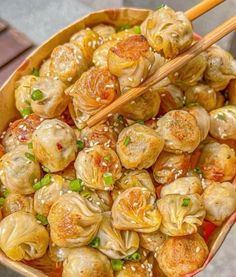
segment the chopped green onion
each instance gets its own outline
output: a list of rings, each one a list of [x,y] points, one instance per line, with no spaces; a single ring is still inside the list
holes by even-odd
[[[107,172],[103,174],[103,178],[105,185],[108,185],[109,186],[113,184],[113,178],[112,173],[108,172]]]
[[[222,113],[217,115],[217,119],[221,120],[226,121],[225,114]]]
[[[131,142],[131,138],[128,136],[126,136],[124,142],[125,147],[126,146]]]
[[[142,125],[144,125],[144,120],[140,119],[136,121],[138,123]]]
[[[36,219],[42,223],[42,225],[47,225],[48,223],[47,217],[45,217],[45,216],[41,214],[37,214],[36,217]]]
[[[120,271],[122,270],[124,261],[117,259],[112,259],[111,262],[111,264],[113,271]]]
[[[117,119],[118,122],[123,123],[124,123],[124,117],[121,115],[119,115]]]
[[[35,156],[32,154],[28,152],[25,152],[25,157],[34,162],[35,162]]]
[[[134,26],[134,32],[137,34],[141,34],[141,30],[140,26]]]
[[[32,112],[32,111],[31,107],[26,107],[28,108],[24,108],[21,112],[22,117],[24,118],[31,114]]]
[[[35,101],[43,99],[44,96],[42,91],[38,89],[36,90],[34,90],[31,95],[31,99]]]
[[[4,206],[3,205],[5,201],[5,198],[1,197],[0,198],[0,206]]]
[[[33,185],[33,188],[36,190],[38,190],[45,186],[50,184],[51,182],[51,176],[50,174],[46,174],[42,179]]]
[[[48,167],[42,166],[43,171],[49,173],[50,173],[50,169],[46,168]]]
[[[80,192],[80,195],[83,197],[87,198],[91,196],[91,195],[90,191],[88,191],[84,190]]]
[[[128,24],[123,24],[125,25],[120,26],[118,30],[119,31],[123,31],[127,29],[130,29],[132,27]]]
[[[157,6],[156,9],[157,10],[161,9],[161,8],[165,7],[165,4],[161,4]]]
[[[200,175],[201,173],[202,175],[202,172],[200,168],[198,167],[197,167],[193,169],[193,172]]]
[[[39,77],[39,70],[35,68],[33,68],[31,74],[37,77]]]
[[[5,190],[4,192],[3,190],[3,196],[6,198],[10,193],[10,191],[9,190]]]
[[[30,106],[30,101],[29,100],[25,100],[24,103]]]
[[[128,256],[125,258],[126,260],[135,261],[139,261],[141,258],[141,256],[139,252],[137,252],[133,253],[133,254]]]
[[[110,155],[106,155],[106,157],[105,155],[103,159],[106,161],[111,161],[111,156]]]
[[[200,104],[196,102],[194,102],[189,104],[188,103],[187,107],[191,107],[200,106]]]
[[[79,150],[83,150],[84,146],[84,141],[80,140],[77,140],[77,146]]]
[[[27,144],[29,149],[33,149],[33,145],[31,141],[30,143]]]
[[[181,206],[183,207],[187,207],[188,206],[190,202],[190,198],[184,198]]]
[[[100,246],[100,238],[99,237],[95,237],[89,244],[90,247],[97,248]]]
[[[80,179],[76,179],[72,180],[69,184],[69,189],[72,191],[77,192],[81,192],[83,188],[82,184],[82,180]]]

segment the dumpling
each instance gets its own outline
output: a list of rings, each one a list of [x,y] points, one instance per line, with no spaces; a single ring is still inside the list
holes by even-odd
[[[44,186],[36,191],[34,195],[34,210],[39,214],[43,215],[47,217],[49,213],[50,209],[54,202],[56,202],[60,196],[68,191],[68,187],[65,182],[65,181],[61,176],[54,174],[50,174],[50,182],[48,185]]]
[[[30,102],[31,100],[31,88],[34,83],[38,78],[36,76],[32,75],[24,75],[26,76],[22,76],[16,83],[15,90],[15,102],[17,110],[24,116],[25,112],[31,112]]]
[[[167,195],[157,201],[157,205],[162,217],[162,223],[161,221],[160,231],[165,234],[169,236],[182,236],[190,234],[196,233],[198,226],[202,225],[206,213],[203,202],[199,194],[195,194],[181,195],[175,194]]]
[[[164,142],[162,138],[153,130],[146,126],[137,123],[123,129],[119,135],[116,148],[119,157],[123,166],[128,169],[136,169],[134,168],[142,169],[150,167],[156,160],[163,148]]]
[[[33,148],[36,158],[46,167],[52,172],[56,172],[62,170],[68,166],[75,158],[77,150],[75,133],[71,127],[65,123],[57,119],[50,119],[42,122],[34,132],[32,138]]]
[[[214,183],[208,186],[207,187],[204,191],[203,195],[203,199],[206,210],[206,219],[215,224],[216,225],[220,226],[230,215],[236,211],[236,193],[235,189],[231,183],[227,182],[222,182],[224,183]]]
[[[52,118],[61,115],[66,108],[69,102],[69,98],[64,92],[66,87],[64,83],[60,80],[56,80],[50,77],[39,77],[34,83],[31,87],[31,106],[34,113],[42,117],[47,118]]]
[[[82,248],[75,249],[70,253],[66,259],[63,264],[63,268],[62,277],[70,277],[74,276],[79,277],[89,277],[94,276],[109,277],[113,277],[113,273],[109,259],[103,254],[97,250],[92,248],[86,247],[80,247]]]
[[[192,176],[188,177],[185,177],[179,178],[174,181],[170,183],[165,185],[161,190],[161,192],[160,194],[162,198],[167,195],[174,194],[178,194],[183,195],[192,194],[196,193],[200,195],[200,193],[201,195],[203,190],[200,178],[196,176]]]
[[[96,236],[98,237],[100,242],[98,248],[101,252],[107,256],[112,259],[122,259],[132,254],[138,250],[139,246],[139,237],[137,233],[133,231],[124,230],[126,231],[119,230],[114,227],[112,223],[112,220],[110,212],[103,214],[103,219],[98,232]]]
[[[115,276],[118,277],[150,277],[155,275],[152,275],[152,270],[150,266],[150,265],[152,266],[153,265],[149,263],[145,264],[140,262],[135,262],[127,261],[122,268]]]
[[[10,192],[15,193],[26,194],[30,194],[34,192],[33,185],[36,180],[40,179],[41,175],[41,170],[40,166],[38,162],[27,146],[18,146],[13,150],[3,155],[0,161],[0,179],[3,184]]]
[[[122,230],[130,230],[147,233],[153,232],[159,229],[161,222],[161,215],[159,211],[156,206],[155,198],[149,190],[145,188],[133,187],[126,190],[120,194],[115,200],[112,207],[112,212],[113,224],[115,228]]]
[[[56,244],[50,241],[49,244],[48,255],[51,261],[52,260],[54,262],[59,263],[64,261],[73,250],[74,252],[74,248],[70,248],[62,247],[57,246]]]
[[[236,106],[231,105],[227,105],[223,107],[215,110],[210,111],[210,134],[215,138],[224,140],[231,139],[236,139]]]
[[[93,54],[95,50],[103,41],[102,37],[99,36],[98,33],[93,30],[89,28],[85,28],[87,29],[83,29],[76,33],[70,38],[70,42],[74,44],[79,47],[82,51],[83,54],[89,65],[91,65],[92,61]]]
[[[40,67],[39,72],[39,76],[42,77],[56,77],[57,80],[57,77],[53,73],[50,68],[51,60],[50,58],[44,61],[43,62]]]
[[[109,71],[113,74],[118,77],[122,93],[123,92],[130,88],[136,87],[145,80],[148,75],[153,71],[153,66],[158,69],[158,64],[161,65],[164,63],[164,59],[159,56],[155,55],[150,48],[148,43],[144,36],[140,35],[134,35],[130,37],[117,43],[114,47],[110,48],[108,55],[108,65]]]
[[[192,105],[187,106],[183,109],[185,110],[195,117],[196,120],[199,128],[200,128],[201,138],[201,140],[204,140],[207,136],[210,129],[210,117],[207,111],[201,106],[197,104],[194,104]]]
[[[221,144],[217,142],[213,142],[205,145],[202,150],[200,158],[198,164],[198,166],[202,173],[204,178],[218,182],[229,181],[235,176],[236,170],[236,158],[234,150],[225,144]]]
[[[165,140],[164,151],[179,154],[186,152],[191,153],[196,149],[200,142],[201,138],[201,134],[200,129],[194,116],[187,112],[182,110],[174,110],[170,111],[158,120],[157,125],[157,133]]]
[[[140,243],[140,247],[142,247],[148,250],[149,251],[154,252],[158,251],[159,247],[163,244],[167,237],[167,236],[158,230],[159,231],[157,231],[150,233],[139,233]]]
[[[50,66],[49,68],[53,75],[53,76],[57,76],[59,79],[65,83],[69,84],[79,78],[83,72],[87,70],[88,66],[87,62],[80,48],[75,45],[71,43],[65,43],[67,44],[60,45],[54,48],[51,54],[51,59]]]
[[[34,214],[33,203],[33,199],[31,196],[27,196],[17,193],[9,193],[5,199],[2,209],[3,216],[5,217],[13,213],[20,211],[26,212]]]
[[[190,161],[191,155],[186,153],[180,154],[169,153],[164,151],[163,151],[157,159],[155,163],[152,168],[153,170],[153,176],[156,182],[160,184],[167,184],[175,180],[175,179],[186,175],[190,165]]]
[[[222,90],[226,88],[230,80],[236,78],[236,61],[230,53],[217,46],[212,46],[207,50],[208,60],[208,64],[206,70],[204,74],[204,78],[208,84],[216,90],[218,91]]]
[[[99,210],[91,203],[85,198],[81,196],[75,192],[62,195],[51,207],[48,217],[48,221],[50,226],[50,232],[52,241],[57,245],[61,247],[78,247],[86,245],[93,239],[97,232],[99,228],[100,224],[102,220],[102,216]]]
[[[211,87],[205,84],[202,84],[200,83],[196,85],[187,89],[185,93],[185,103],[187,104],[198,103],[204,108],[208,111],[210,111],[215,108],[216,108],[217,100],[217,94],[215,90]]]
[[[147,38],[149,44],[158,52],[163,53],[166,58],[173,58],[191,46],[193,39],[193,32],[191,23],[183,12],[176,12],[170,8],[165,6],[154,12],[151,12],[141,25],[141,30],[142,34]]]
[[[135,28],[134,27],[132,28],[128,28],[124,29],[122,28],[116,33],[112,34],[109,38],[109,40],[116,40],[117,42],[122,41],[130,37],[131,36],[138,34],[135,32]]]
[[[110,25],[103,24],[99,24],[95,26],[91,29],[95,32],[100,36],[103,40],[104,41],[108,40],[111,35],[116,33],[116,31],[114,27]]]
[[[83,190],[80,193],[80,195],[86,198],[94,208],[95,209],[99,212],[103,213],[111,210],[111,209],[113,202],[110,194],[109,191],[104,191],[100,190],[94,191],[89,190],[84,187],[83,186]]]
[[[158,254],[157,259],[159,265],[161,269],[167,277],[179,277],[184,276],[188,273],[190,273],[196,270],[202,266],[206,260],[208,256],[208,248],[203,238],[197,233],[188,236],[178,237],[172,237],[167,239],[162,246]]]
[[[93,62],[95,66],[100,67],[107,67],[108,65],[108,61],[107,63],[108,58],[108,54],[111,47],[115,46],[117,43],[117,41],[115,40],[108,40],[110,41],[106,41],[105,43],[101,45],[94,51],[93,56]]]
[[[41,124],[42,120],[38,115],[34,114],[30,114],[30,115],[22,119],[17,120],[10,124],[2,140],[3,145],[5,148],[6,152],[8,152],[12,150],[14,150],[17,145],[26,145],[30,143],[32,138],[32,134],[39,125]]]
[[[76,172],[74,167],[74,163],[73,162],[71,163],[64,169],[62,171],[58,171],[57,174],[61,176],[65,179],[68,180],[72,180],[76,179]]]
[[[114,150],[110,148],[105,147],[98,145],[94,146],[94,147],[80,151],[76,159],[74,166],[75,166],[77,178],[80,178],[88,188],[103,190],[112,190],[114,186],[115,181],[121,177],[121,165],[118,157]]]
[[[11,259],[15,261],[28,260],[32,260],[43,256],[46,252],[48,246],[49,240],[49,236],[47,230],[42,225],[38,224],[36,218],[32,214],[21,211],[13,213],[3,219],[0,223],[0,246],[2,251]]]

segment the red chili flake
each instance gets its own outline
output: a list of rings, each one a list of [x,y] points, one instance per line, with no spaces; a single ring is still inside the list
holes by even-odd
[[[59,143],[56,144],[59,151],[63,149],[63,146]]]

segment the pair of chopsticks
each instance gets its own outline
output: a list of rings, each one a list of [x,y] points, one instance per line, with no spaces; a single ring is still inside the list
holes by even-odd
[[[190,48],[186,51],[164,65],[143,83],[138,87],[130,90],[121,96],[109,105],[90,118],[87,123],[90,128],[102,120],[107,119],[107,116],[115,112],[123,105],[133,100],[145,92],[149,90],[151,86],[160,81],[166,77],[170,74],[175,72],[181,68],[192,59],[206,49],[231,32],[236,29],[236,16],[234,16],[228,20],[203,37],[200,41],[196,43]],[[200,3],[189,10],[185,12],[185,15],[192,21],[213,8],[225,0],[205,0]]]

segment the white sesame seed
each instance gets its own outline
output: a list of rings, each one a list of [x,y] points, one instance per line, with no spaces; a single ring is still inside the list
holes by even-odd
[[[133,81],[133,78],[129,77],[128,78],[129,81]]]
[[[131,266],[131,269],[134,273],[136,270],[134,266]]]
[[[67,80],[69,82],[71,82],[73,78],[72,77],[68,77]]]
[[[101,101],[101,97],[97,97],[96,100],[97,102]]]
[[[42,199],[41,202],[43,205],[45,202],[45,200]]]
[[[200,247],[197,247],[196,249],[196,253],[198,253],[200,251]]]

